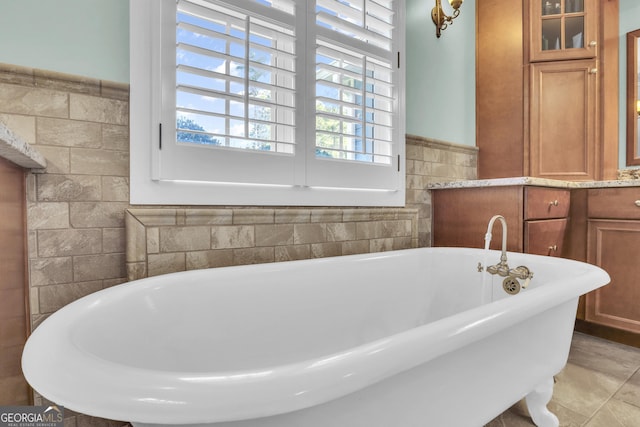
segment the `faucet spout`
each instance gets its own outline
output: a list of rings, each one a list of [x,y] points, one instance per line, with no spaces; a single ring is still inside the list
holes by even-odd
[[[500,265],[506,265],[507,259],[506,253],[507,243],[507,228],[506,219],[501,215],[494,215],[490,220],[488,224],[487,231],[485,235],[485,249],[489,249],[490,243],[492,236],[492,231],[495,221],[498,220],[501,222],[502,228],[502,251],[500,261]]]

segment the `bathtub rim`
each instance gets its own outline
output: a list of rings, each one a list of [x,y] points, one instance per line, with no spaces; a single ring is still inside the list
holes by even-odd
[[[149,423],[198,423],[264,417],[293,411],[320,404],[359,390],[497,332],[511,325],[575,298],[608,282],[609,276],[598,267],[571,260],[541,257],[546,262],[576,263],[587,269],[582,275],[568,279],[562,277],[563,286],[553,286],[554,281],[531,291],[479,307],[344,351],[286,365],[275,366],[269,375],[248,370],[220,373],[213,372],[159,371],[137,368],[106,360],[85,351],[71,342],[65,342],[66,347],[53,350],[55,343],[49,330],[61,322],[72,322],[77,311],[86,310],[87,305],[113,293],[141,291],[141,285],[152,286],[154,277],[133,281],[86,296],[62,308],[39,326],[33,333],[51,351],[44,364],[40,361],[36,367],[28,349],[31,345],[28,341],[23,354],[23,369],[33,387],[46,398],[76,411],[106,418]],[[479,257],[485,251],[466,248],[421,248],[397,251],[346,256],[362,258],[389,256],[406,251],[447,252],[471,252]],[[194,400],[176,417],[175,405],[164,411],[153,399],[171,401],[170,397],[185,394]],[[45,384],[69,384],[68,370],[78,372],[68,390],[62,391]],[[224,395],[229,401],[226,406],[219,402],[218,417],[211,419],[212,399],[222,399]],[[73,401],[74,386],[86,390],[83,402]],[[508,253],[509,258],[538,257],[530,254]],[[225,268],[268,268],[274,264],[257,265]],[[331,261],[331,257],[317,260],[289,261],[295,263]],[[87,380],[91,375],[102,383],[99,388]],[[244,403],[240,411],[231,404],[238,399]],[[175,387],[175,393],[162,392],[161,387]],[[580,283],[585,277],[598,284],[585,285]],[[126,384],[133,377],[138,377],[141,384]],[[196,270],[166,275],[199,274]],[[49,379],[41,381],[34,378],[49,373]],[[61,355],[64,351],[71,351],[77,358]],[[250,386],[255,392],[247,393],[245,387]],[[434,342],[446,343],[438,346],[427,345]],[[554,304],[544,305],[552,296]],[[299,394],[310,389],[316,391]]]

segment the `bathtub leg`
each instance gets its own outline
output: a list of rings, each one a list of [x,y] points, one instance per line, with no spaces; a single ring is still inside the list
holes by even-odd
[[[557,417],[547,409],[546,406],[552,398],[554,382],[552,377],[539,385],[531,392],[525,398],[529,412],[534,423],[539,427],[559,427],[559,421]]]

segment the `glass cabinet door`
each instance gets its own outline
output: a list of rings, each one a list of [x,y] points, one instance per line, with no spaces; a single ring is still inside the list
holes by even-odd
[[[590,58],[596,57],[597,52],[597,19],[598,7],[597,0],[530,0],[530,58],[531,62],[552,60]]]

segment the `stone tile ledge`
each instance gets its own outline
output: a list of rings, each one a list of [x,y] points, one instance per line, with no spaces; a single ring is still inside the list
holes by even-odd
[[[30,145],[15,134],[0,121],[0,156],[22,167],[30,169],[40,170],[46,168],[46,160],[43,155]]]
[[[98,96],[104,98],[116,99],[129,101],[129,84],[98,79],[80,76],[47,70],[38,69],[0,62],[0,83],[45,89],[57,91]]]
[[[531,177],[511,177],[509,178],[502,178],[478,180],[466,180],[446,182],[436,182],[428,184],[427,189],[431,190],[463,188],[473,188],[503,186],[514,186],[519,185],[536,186],[556,188],[566,188],[570,189],[575,188],[598,188],[621,187],[631,187],[640,186],[640,179],[624,179],[601,181],[586,181],[582,182],[576,181],[568,181]]]
[[[477,154],[479,150],[477,147],[453,143],[446,141],[439,140],[411,134],[406,134],[405,136],[407,144],[414,145],[418,145],[438,149],[442,149],[450,151],[457,152],[472,154]]]

